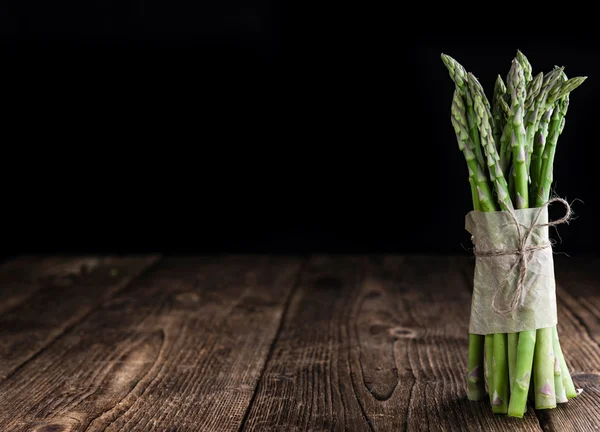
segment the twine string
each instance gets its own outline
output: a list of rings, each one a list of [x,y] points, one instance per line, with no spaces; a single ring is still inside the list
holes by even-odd
[[[532,224],[524,234],[520,224],[513,210],[509,209],[508,212],[515,224],[517,232],[517,249],[482,251],[478,251],[476,247],[474,251],[475,256],[482,257],[488,257],[512,255],[517,255],[518,258],[508,271],[507,276],[503,283],[495,288],[493,294],[491,307],[495,312],[504,316],[514,311],[523,300],[526,292],[525,281],[527,274],[528,265],[534,252],[552,247],[550,243],[545,243],[537,245],[528,245],[534,229],[546,226],[552,226],[568,222],[572,215],[572,211],[569,204],[566,200],[557,197],[549,200],[539,208]],[[519,267],[519,276],[517,280],[517,285],[507,309],[501,309],[496,306],[496,297],[501,292],[508,281],[510,275]],[[560,202],[565,206],[566,212],[564,216],[557,220],[542,224],[538,222],[543,210],[547,208],[552,202]]]

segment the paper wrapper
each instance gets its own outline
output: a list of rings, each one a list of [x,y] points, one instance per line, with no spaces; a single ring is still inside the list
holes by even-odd
[[[528,252],[530,254],[522,294],[516,309],[504,315],[492,309],[492,297],[497,289],[502,288],[496,297],[495,305],[498,310],[507,310],[516,292],[518,279],[521,269],[519,265],[510,271],[520,257],[514,253],[498,256],[476,256],[469,333],[482,335],[497,333],[509,333],[556,326],[557,321],[556,294],[552,247]],[[476,252],[503,251],[513,251],[519,249],[517,228],[514,220],[508,212],[501,211],[491,212],[472,211],[466,215],[466,230],[471,233]],[[549,245],[548,226],[539,227],[536,225],[548,223],[547,207],[544,207],[525,246]],[[538,214],[540,208],[513,210],[521,226],[522,235],[525,236]]]

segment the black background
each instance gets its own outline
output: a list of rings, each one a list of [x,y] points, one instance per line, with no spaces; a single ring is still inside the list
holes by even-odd
[[[2,142],[2,255],[26,253],[203,253],[226,252],[298,253],[319,252],[466,253],[470,238],[464,229],[464,216],[471,208],[466,166],[457,146],[449,118],[453,85],[439,57],[442,51],[454,57],[478,77],[490,96],[496,74],[506,75],[517,49],[525,52],[537,73],[562,64],[568,76],[586,75],[590,78],[572,94],[565,131],[560,138],[555,167],[555,193],[570,200],[582,199],[573,205],[578,218],[558,229],[563,241],[556,248],[571,255],[593,253],[600,239],[595,217],[598,213],[597,141],[600,38],[585,21],[585,10],[530,16],[524,10],[516,21],[484,10],[459,11],[426,4],[391,10],[349,5],[325,11],[322,4],[300,11],[285,3],[220,1],[216,2],[151,1],[119,2],[100,0],[93,2],[2,2]],[[550,213],[559,217],[560,207]]]

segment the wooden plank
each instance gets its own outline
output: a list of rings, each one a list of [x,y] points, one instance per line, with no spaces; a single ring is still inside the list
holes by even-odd
[[[600,348],[600,274],[599,270],[600,259],[586,257],[569,259],[560,257],[555,259],[556,267],[558,310],[558,328],[561,345],[575,385],[584,391],[576,398],[571,400],[566,404],[560,404],[556,409],[539,411],[538,416],[545,431],[569,432],[582,431],[600,431]]]
[[[465,385],[470,302],[471,260],[461,258],[409,256],[368,259],[359,257],[315,257],[305,271],[300,285],[293,298],[270,360],[267,365],[243,430],[262,431],[333,430],[372,431],[432,430],[502,431],[508,430],[541,431],[539,423],[531,409],[522,420],[494,415],[488,401],[474,403],[467,400]]]
[[[170,431],[233,431],[238,429],[250,402],[302,263],[301,259],[256,257],[204,258],[163,259],[151,272],[144,275],[64,335],[55,343],[0,385],[0,430],[19,432],[32,431]]]
[[[156,261],[158,257],[152,256],[119,258],[115,257],[53,257],[41,259],[26,259],[7,264],[9,270],[4,273],[7,288],[3,295],[4,314],[0,315],[0,380],[5,379],[18,368],[49,345],[67,330],[79,322],[96,307],[108,299]]]
[[[37,256],[23,256],[4,262],[0,267],[0,315],[1,315],[26,300],[37,291],[42,288],[43,284],[41,280],[45,277],[41,273],[45,269],[59,262],[67,262],[64,258],[47,257]]]
[[[600,258],[585,257],[571,258],[560,257],[556,259],[557,295],[559,306],[576,312],[576,316],[590,341],[600,345]]]

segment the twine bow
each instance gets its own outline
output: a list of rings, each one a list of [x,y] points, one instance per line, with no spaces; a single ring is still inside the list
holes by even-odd
[[[571,208],[567,201],[561,198],[552,198],[540,207],[533,222],[524,235],[520,224],[513,210],[508,211],[516,226],[518,237],[518,245],[517,249],[500,250],[486,251],[480,252],[475,249],[474,254],[480,257],[485,257],[509,255],[518,255],[518,258],[508,271],[507,277],[503,283],[494,290],[491,307],[495,312],[504,316],[512,312],[517,308],[520,299],[524,299],[525,289],[524,283],[526,278],[528,265],[533,252],[551,247],[551,243],[546,243],[538,245],[527,245],[535,228],[546,226],[552,226],[567,222],[570,218],[572,213]],[[508,276],[518,268],[520,269],[516,288],[510,303],[507,309],[499,309],[495,303],[497,295],[501,292],[504,286],[508,281]],[[543,210],[549,206],[552,202],[560,202],[566,207],[566,215],[557,220],[542,224],[538,223]]]

